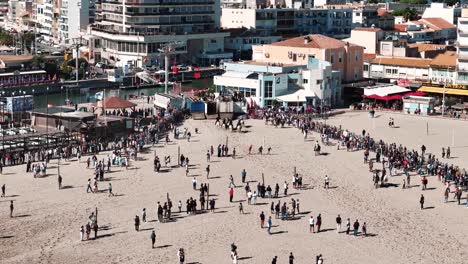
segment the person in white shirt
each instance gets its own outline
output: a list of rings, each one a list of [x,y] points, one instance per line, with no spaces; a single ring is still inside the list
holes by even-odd
[[[314,231],[315,225],[315,221],[313,216],[310,216],[309,223],[310,229],[309,231],[313,233],[315,233],[315,229]]]

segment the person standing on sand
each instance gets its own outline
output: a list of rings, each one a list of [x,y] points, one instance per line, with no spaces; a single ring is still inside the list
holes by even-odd
[[[234,189],[232,188],[230,188],[229,193],[229,199],[232,204],[233,201]]]
[[[267,222],[268,233],[271,235],[272,221],[272,219],[270,215]]]
[[[89,240],[90,235],[91,231],[91,225],[88,223],[90,222],[88,222],[85,227],[86,236],[86,240]]]
[[[92,194],[93,190],[91,186],[91,179],[88,179],[87,190],[86,191],[87,193],[91,192]]]
[[[277,258],[279,257],[275,256],[272,261],[271,263],[273,264],[277,264]]]
[[[85,232],[83,224],[80,229],[80,241],[84,241],[84,236]]]
[[[243,183],[245,183],[246,175],[246,171],[244,168],[241,173],[242,184]]]
[[[341,226],[342,220],[339,214],[338,215],[336,218],[337,229],[337,233],[340,233],[341,229]]]
[[[154,230],[153,230],[150,236],[152,244],[152,248],[154,249],[154,247],[156,240],[156,235]]]
[[[294,257],[292,252],[290,252],[289,259],[289,264],[294,264]]]
[[[180,248],[178,251],[177,255],[179,262],[179,264],[184,264],[185,260],[185,253],[183,248]]]
[[[365,237],[367,236],[367,226],[365,221],[362,226],[362,236]]]
[[[94,239],[97,239],[98,228],[98,224],[97,223],[93,223],[93,227],[92,225],[94,233]]]
[[[137,214],[134,219],[135,230],[138,232],[139,231],[140,221],[139,217]]]
[[[206,170],[206,175],[207,179],[209,179],[210,167],[210,165],[207,165]]]
[[[11,200],[10,203],[10,218],[14,217],[13,216],[14,207],[13,200]]]
[[[260,215],[260,225],[262,229],[264,227],[265,219],[265,215],[263,211],[262,211]]]
[[[146,208],[143,208],[142,211],[142,222],[145,223],[147,222],[146,217]]]
[[[1,188],[2,193],[1,196],[2,197],[6,197],[6,186],[4,183]]]
[[[420,204],[420,209],[423,210],[424,208],[424,201],[425,199],[423,195],[421,193],[420,202],[419,200]]]
[[[244,214],[243,207],[242,203],[240,201],[239,206],[239,210],[240,214]]]
[[[111,196],[115,196],[112,190],[112,185],[113,184],[109,183],[108,188],[109,196],[108,194],[109,198]]]
[[[346,227],[346,234],[349,235],[350,231],[350,220],[351,219],[347,218]]]
[[[353,233],[355,237],[357,237],[360,224],[359,223],[357,219],[356,220],[353,225],[354,229],[354,233]]]
[[[328,175],[326,175],[324,181],[324,187],[325,189],[329,189],[330,177],[329,179]]]
[[[311,233],[315,233],[315,221],[313,216],[311,214],[309,221],[309,232]]]
[[[317,233],[318,233],[320,232],[320,228],[322,223],[322,218],[320,212],[319,215],[318,214],[316,223],[317,229]]]
[[[58,175],[58,185],[60,191],[62,187],[62,179],[61,175]]]
[[[196,190],[197,182],[195,175],[192,180],[192,184],[193,190]]]

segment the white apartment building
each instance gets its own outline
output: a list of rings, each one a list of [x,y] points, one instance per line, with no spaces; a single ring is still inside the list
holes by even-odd
[[[54,20],[54,10],[53,12],[54,5],[53,0],[37,0],[35,8],[36,8],[35,13],[36,29],[37,33],[41,35],[45,41],[52,41],[54,37],[54,32],[53,28]]]
[[[4,27],[5,26],[7,21],[8,7],[8,0],[0,0],[0,27]]]
[[[219,28],[220,12],[220,2],[212,0],[169,0],[165,1],[153,0],[102,0],[96,7],[96,23],[92,25],[91,32],[96,41],[94,52],[99,52],[102,59],[108,63],[123,67],[140,67],[144,65],[153,65],[162,66],[164,62],[162,48],[167,44],[177,44],[172,51],[174,57],[170,60],[179,63],[196,61],[203,65],[217,64],[220,60],[232,58],[232,53],[224,53],[224,38],[230,34],[221,32]]]
[[[468,84],[468,17],[461,17],[458,19],[457,48],[457,82],[463,84]]]
[[[89,16],[90,0],[62,0],[60,12],[59,27],[59,37],[60,43],[65,44],[73,44],[72,38],[77,38],[81,36],[83,32],[85,32],[89,23]]]
[[[330,36],[337,38],[344,38],[349,37],[352,26],[352,16],[353,10],[350,8],[315,8],[311,9],[281,8],[247,9],[234,8],[222,8],[221,23],[221,28],[241,28],[254,29],[259,34],[267,36],[274,34],[286,35],[291,34],[299,34],[303,35],[310,34],[320,34]]]
[[[431,3],[431,6],[426,8],[422,16],[422,18],[441,18],[452,24],[456,25],[459,17],[461,17],[461,12],[462,12],[460,7],[451,6],[447,6],[447,4],[443,3]]]

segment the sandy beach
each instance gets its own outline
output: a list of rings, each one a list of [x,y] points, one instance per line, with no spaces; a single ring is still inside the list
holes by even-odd
[[[32,173],[25,173],[25,166],[5,167],[0,178],[0,184],[7,184],[7,198],[0,198],[0,263],[178,263],[176,255],[179,248],[186,250],[186,262],[207,264],[230,263],[230,243],[238,245],[239,263],[271,263],[273,256],[278,256],[278,263],[287,263],[288,253],[293,252],[297,263],[315,263],[315,255],[322,254],[326,263],[466,263],[468,256],[467,226],[468,208],[455,202],[451,193],[449,203],[443,203],[444,185],[434,177],[429,177],[429,190],[421,191],[419,176],[414,176],[411,189],[401,189],[402,176],[391,177],[389,181],[396,187],[375,189],[367,165],[362,162],[363,151],[350,152],[339,150],[334,146],[324,146],[322,150],[326,155],[314,156],[313,145],[320,135],[313,133],[306,142],[296,127],[276,128],[259,120],[246,120],[247,133],[234,133],[215,127],[213,120],[202,121],[188,120],[181,126],[189,128],[193,135],[191,141],[179,139],[166,146],[162,143],[140,155],[141,160],[131,162],[129,169],[112,167],[111,173],[105,175],[108,181],[100,182],[100,189],[105,190],[109,181],[113,184],[114,198],[105,193],[86,193],[87,179],[93,177],[93,169],[86,169],[85,159],[62,162],[60,169],[65,189],[57,190],[57,159],[50,162],[47,177],[34,179]],[[365,112],[352,112],[330,118],[326,122],[358,132],[365,128],[374,138],[399,143],[418,150],[423,143],[430,152],[440,156],[442,146],[452,147],[452,163],[468,168],[468,139],[464,134],[468,129],[468,122],[382,113],[377,113],[378,118],[370,120]],[[180,199],[184,206],[188,197],[199,198],[199,192],[192,189],[193,176],[199,183],[209,183],[211,193],[216,200],[216,211],[191,215],[175,213],[175,221],[166,224],[156,221],[157,201],[164,202],[168,193],[177,211],[177,203]],[[258,199],[257,205],[249,205],[243,201],[245,214],[239,214],[238,203],[229,203],[228,191],[229,176],[233,175],[236,185],[233,201],[242,201],[246,199],[240,173],[245,167],[248,179],[254,187],[264,176],[266,185],[280,184],[282,194],[284,180],[290,184],[289,195],[278,199]],[[271,201],[291,202],[291,198],[299,199],[301,212],[298,220],[284,221],[273,218],[272,236],[259,227],[259,214],[263,211],[269,217]],[[178,147],[194,166],[186,177],[184,168],[171,168],[157,175],[153,170],[154,150],[159,157],[171,155],[172,165],[176,164]],[[339,213],[344,220],[367,222],[369,236],[364,238],[336,232],[335,218]],[[211,145],[225,144],[227,136],[230,152],[235,146],[238,157],[212,157],[210,179],[206,178],[206,152]],[[96,207],[98,207],[99,239],[80,242],[79,230]],[[321,213],[323,221],[321,233],[309,233],[309,217]],[[142,208],[146,208],[149,222],[141,225],[139,233],[134,230],[133,218],[141,213]],[[291,181],[294,165],[303,179],[306,189],[293,190]],[[256,149],[263,144],[272,148],[271,155],[258,155]],[[331,189],[325,190],[322,185],[325,174],[331,178]],[[419,210],[419,197],[423,193],[426,198],[426,210]],[[150,238],[151,230],[156,230],[156,248],[152,250]],[[10,199],[15,203],[15,217],[9,218]],[[389,116],[394,117],[397,128],[387,128]],[[255,151],[253,155],[246,154],[251,143]],[[97,158],[102,159],[108,154],[103,151]],[[199,135],[193,132],[196,127],[200,130]]]

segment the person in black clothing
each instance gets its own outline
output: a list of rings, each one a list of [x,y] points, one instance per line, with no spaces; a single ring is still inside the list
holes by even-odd
[[[275,256],[272,261],[272,264],[277,264],[277,256]]]
[[[424,208],[424,201],[425,199],[423,195],[421,195],[420,200],[420,209],[423,210]]]
[[[60,174],[58,177],[58,181],[59,191],[62,187],[62,178]]]
[[[294,264],[294,257],[292,252],[290,252],[289,259],[289,264]]]
[[[13,217],[13,212],[14,210],[13,199],[10,203],[10,217]]]
[[[4,183],[1,188],[2,192],[1,197],[5,197],[6,196],[5,192],[6,194],[6,186]]]
[[[152,243],[152,248],[154,248],[154,245],[156,241],[156,235],[154,230],[153,230],[150,236]]]
[[[135,229],[138,233],[139,230],[140,220],[138,215],[136,215],[134,219]]]

